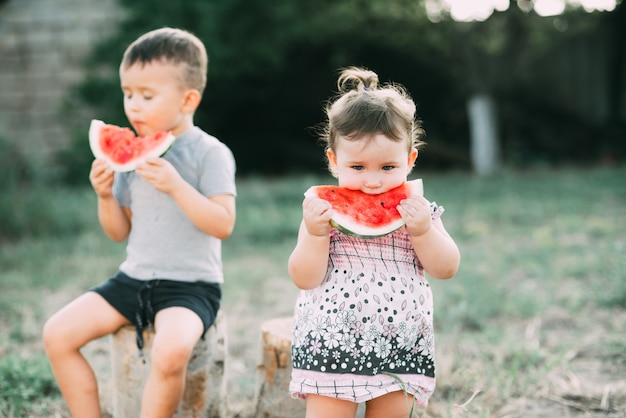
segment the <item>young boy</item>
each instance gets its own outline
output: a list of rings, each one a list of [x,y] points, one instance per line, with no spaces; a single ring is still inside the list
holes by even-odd
[[[79,350],[88,342],[112,333],[129,322],[136,326],[138,348],[143,348],[142,330],[153,324],[155,333],[151,355],[151,366],[142,401],[141,417],[172,417],[183,394],[186,368],[193,347],[214,322],[221,300],[220,284],[223,280],[221,258],[221,241],[231,234],[235,221],[235,163],[232,153],[223,143],[194,126],[193,117],[205,89],[208,60],[204,45],[192,34],[179,29],[163,28],[146,33],[129,46],[119,67],[126,117],[140,136],[160,131],[171,131],[177,138],[169,151],[161,158],[154,158],[139,166],[134,172],[114,174],[103,161],[94,160],[90,173],[90,181],[98,197],[98,217],[104,232],[114,241],[128,240],[126,257],[115,276],[78,297],[52,316],[45,325],[43,333],[45,348],[58,384],[73,416],[82,418],[101,417],[97,384],[93,370]]]

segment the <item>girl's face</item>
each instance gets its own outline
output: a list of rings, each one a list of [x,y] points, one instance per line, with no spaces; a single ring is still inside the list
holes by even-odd
[[[160,131],[171,131],[174,136],[178,136],[190,128],[193,123],[187,106],[189,90],[185,90],[182,86],[181,79],[182,66],[160,61],[155,61],[146,64],[136,63],[127,68],[120,68],[121,87],[124,95],[124,110],[129,121],[139,135],[148,135]]]
[[[385,192],[399,186],[406,181],[407,176],[411,170],[417,157],[417,150],[413,148],[409,153],[406,143],[402,141],[395,141],[382,134],[372,134],[353,140],[348,140],[341,137],[337,139],[335,150],[328,150],[327,154],[331,170],[338,180],[339,186],[346,187],[353,190],[359,190],[368,194],[377,194]]]

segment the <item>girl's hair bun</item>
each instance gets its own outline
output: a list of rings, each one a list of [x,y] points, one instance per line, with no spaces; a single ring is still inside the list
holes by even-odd
[[[349,67],[342,70],[338,80],[338,88],[339,92],[346,92],[352,90],[362,90],[367,91],[376,89],[379,81],[378,75],[374,71],[356,67]]]

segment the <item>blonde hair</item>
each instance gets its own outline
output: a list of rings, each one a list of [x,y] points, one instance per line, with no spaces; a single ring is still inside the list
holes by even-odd
[[[344,68],[340,73],[337,84],[339,93],[337,97],[326,105],[325,111],[327,120],[321,127],[320,138],[329,150],[335,151],[337,139],[341,137],[350,140],[357,140],[365,136],[380,133],[395,141],[406,141],[408,151],[414,148],[418,149],[426,143],[421,140],[424,134],[420,121],[416,119],[416,105],[402,85],[389,83],[379,86],[379,78],[375,72],[357,67]]]
[[[196,89],[202,94],[206,86],[208,63],[208,56],[204,44],[194,35],[182,29],[165,27],[145,33],[127,47],[122,60],[121,66],[126,69],[137,63],[143,65],[161,60],[169,63],[184,65],[184,72],[181,80],[185,87]]]

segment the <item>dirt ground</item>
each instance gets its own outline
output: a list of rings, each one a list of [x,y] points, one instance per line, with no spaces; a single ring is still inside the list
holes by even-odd
[[[566,312],[556,309],[541,318],[509,325],[511,333],[521,335],[520,344],[542,354],[543,361],[533,370],[527,372],[535,377],[520,386],[513,384],[514,389],[501,388],[474,376],[488,372],[489,365],[466,366],[466,370],[460,370],[461,359],[467,356],[483,359],[492,357],[494,365],[507,364],[506,352],[500,353],[493,346],[477,356],[469,350],[453,347],[457,338],[452,335],[441,334],[438,341],[438,388],[427,410],[419,412],[422,417],[442,418],[446,417],[543,418],[565,417],[580,418],[597,417],[626,418],[626,310],[607,311],[597,310],[586,312],[575,318]],[[230,315],[229,358],[227,365],[229,380],[228,403],[232,418],[254,418],[256,367],[260,359],[260,340],[251,341],[251,335],[241,332],[249,327],[243,321]],[[111,399],[105,392],[112,390],[106,379],[108,360],[108,341],[100,341],[90,350],[98,359],[100,372],[103,376],[103,399]],[[520,375],[527,373],[522,363]]]
[[[520,363],[518,379],[524,381],[526,375],[533,376],[520,385],[512,385],[514,389],[494,385],[482,387],[478,385],[464,398],[455,403],[451,411],[442,404],[437,403],[438,397],[436,393],[425,417],[489,417],[502,418],[603,417],[626,418],[626,310],[591,310],[582,312],[576,316],[561,309],[554,309],[541,317],[525,322],[508,324],[512,333],[519,335],[519,342],[528,352],[540,353],[540,360],[535,363]],[[439,389],[445,392],[449,385],[458,385],[453,368],[455,363],[454,352],[458,355],[459,351],[444,348],[439,354]],[[492,349],[491,353],[484,357],[493,359],[493,363],[502,367],[507,364],[508,353]],[[454,338],[449,335],[439,339],[440,345],[453,342]],[[451,357],[446,356],[446,351],[453,353]],[[446,383],[446,378],[451,378],[451,383]]]
[[[508,321],[494,319],[494,323],[502,327],[511,338],[505,338],[509,343],[507,347],[484,344],[480,333],[464,333],[450,334],[440,331],[437,337],[437,349],[438,385],[429,407],[417,415],[424,418],[473,417],[516,418],[550,418],[557,417],[586,418],[597,417],[626,418],[626,309],[609,310],[586,308],[573,315],[569,310],[556,307],[540,316],[529,320]],[[254,418],[257,369],[261,358],[260,333],[249,332],[260,324],[259,316],[251,315],[246,304],[225,307],[228,323],[228,358],[226,364],[229,418]],[[93,342],[83,350],[93,364],[99,379],[103,411],[106,417],[110,417],[112,386],[110,371],[110,340],[106,338]],[[55,401],[47,406],[53,412],[45,417],[63,418],[70,417],[61,401]],[[538,360],[512,361],[512,352],[534,353]],[[55,305],[61,300],[67,299],[67,295],[49,295]],[[277,317],[289,314],[288,309],[279,307],[275,313]],[[511,350],[511,346],[518,344],[520,351]]]

